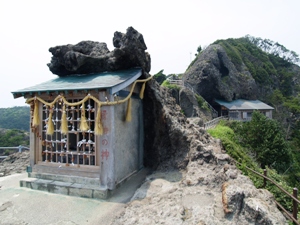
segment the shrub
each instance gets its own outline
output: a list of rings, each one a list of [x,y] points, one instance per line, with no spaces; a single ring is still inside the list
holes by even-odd
[[[171,83],[167,80],[165,80],[162,84],[161,86],[166,87],[170,89],[180,90],[181,88],[181,87],[175,84],[169,84]]]

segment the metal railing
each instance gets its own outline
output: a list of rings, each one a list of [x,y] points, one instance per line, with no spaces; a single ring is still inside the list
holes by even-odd
[[[214,128],[220,121],[221,120],[226,119],[227,121],[228,117],[226,116],[220,116],[222,117],[218,117],[212,120],[205,123],[204,122],[204,126],[203,126],[205,130],[212,128]]]
[[[254,170],[248,167],[243,165],[243,164],[238,162],[235,160],[234,160],[237,164],[241,165],[248,170],[257,175],[263,178],[263,187],[261,188],[265,188],[266,186],[267,181],[271,182],[273,184],[280,190],[292,199],[293,209],[292,214],[284,208],[281,204],[276,201],[275,202],[278,207],[285,212],[285,213],[293,222],[293,224],[300,225],[300,224],[297,219],[298,209],[298,204],[300,204],[300,202],[297,197],[298,193],[298,189],[297,188],[293,188],[293,194],[291,194],[274,181],[268,177],[267,176],[267,171],[268,170],[264,169],[264,174],[261,174]]]
[[[18,152],[22,152],[23,149],[28,150],[30,150],[30,148],[20,145],[16,147],[0,147],[0,149],[5,149],[3,150],[10,149],[18,150]],[[8,156],[0,156],[0,159],[4,159]]]
[[[183,86],[183,81],[181,80],[168,80],[170,84],[177,84],[175,85]]]

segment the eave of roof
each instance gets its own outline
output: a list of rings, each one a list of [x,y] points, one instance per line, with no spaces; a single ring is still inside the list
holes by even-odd
[[[123,89],[131,84],[142,75],[142,70],[139,68],[133,68],[133,69],[114,71],[104,72],[95,74],[81,75],[80,74],[63,77],[59,77],[36,85],[26,88],[12,92],[15,98],[27,95],[28,94],[32,95],[37,93],[39,94],[45,92],[49,93],[50,92],[75,91],[86,90],[84,91],[95,90],[99,90],[108,89],[110,94],[113,94]]]
[[[240,99],[229,102],[228,102],[221,100],[217,100],[216,98],[215,102],[225,107],[229,110],[231,111],[234,110],[273,110],[274,108],[258,100],[248,100]]]

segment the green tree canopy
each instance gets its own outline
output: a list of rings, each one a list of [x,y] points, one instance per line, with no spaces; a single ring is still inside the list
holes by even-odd
[[[4,108],[0,108],[0,128],[9,129],[17,129],[29,131],[30,125],[30,108],[27,106],[17,106],[19,107]]]
[[[240,141],[247,145],[251,152],[255,154],[253,155],[263,168],[267,166],[275,168],[278,172],[284,172],[290,166],[291,160],[291,152],[287,142],[282,131],[282,129],[277,121],[268,118],[256,110],[252,115],[252,119],[250,122],[242,123],[241,126],[236,126],[236,129],[235,129],[240,137]]]

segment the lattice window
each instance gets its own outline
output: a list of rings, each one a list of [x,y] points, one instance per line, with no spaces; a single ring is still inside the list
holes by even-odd
[[[238,120],[239,118],[239,112],[235,111],[230,111],[229,114],[229,118],[233,120]]]
[[[66,106],[66,112],[68,124],[68,132],[66,135],[62,134],[60,129],[63,106],[63,102],[56,102],[52,110],[47,106],[43,105],[43,133],[42,156],[42,161],[47,162],[64,164],[67,166],[71,165],[74,166],[86,165],[91,166],[96,166],[96,150],[94,131],[95,116],[96,112],[94,100],[90,99],[85,102],[85,115],[89,126],[89,130],[85,132],[80,130],[81,114],[81,106],[69,107],[71,106]],[[53,135],[49,135],[46,133],[48,124],[50,109],[53,112],[52,119],[54,126],[54,131]],[[70,99],[67,101],[78,102],[82,99]]]

